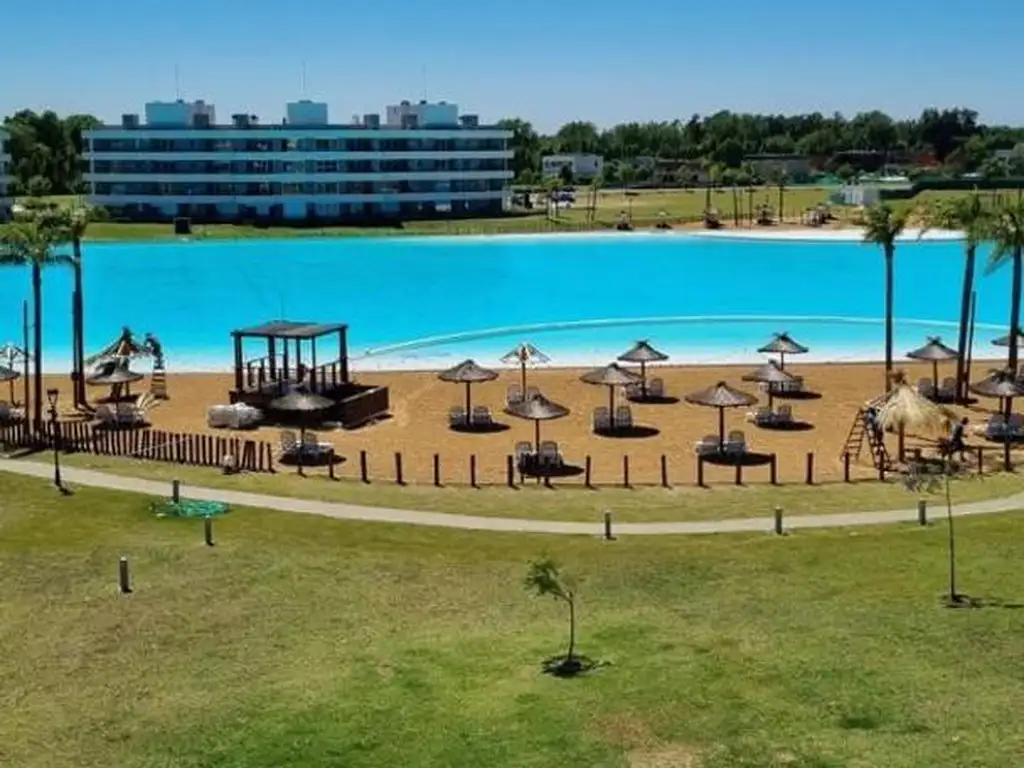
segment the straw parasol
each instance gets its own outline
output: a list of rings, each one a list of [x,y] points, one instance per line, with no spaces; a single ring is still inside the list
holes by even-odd
[[[719,408],[719,441],[724,443],[725,435],[725,418],[724,413],[726,408],[744,407],[755,404],[758,400],[754,395],[730,387],[724,380],[709,388],[690,394],[685,397],[686,402],[702,406]]]
[[[992,341],[993,345],[1007,347],[1010,345],[1010,336],[1007,334]],[[1024,346],[1024,329],[1018,328],[1017,331],[1018,346]]]
[[[779,354],[779,367],[784,370],[785,364],[785,357],[787,354],[791,355],[804,354],[808,352],[809,348],[800,344],[791,338],[787,332],[774,333],[772,340],[767,344],[759,348],[757,352],[768,354]]]
[[[617,358],[621,362],[640,364],[640,378],[642,395],[647,396],[646,364],[656,362],[662,362],[668,360],[669,356],[653,347],[647,340],[638,340],[631,348]]]
[[[495,380],[499,373],[479,366],[473,359],[468,359],[455,366],[440,373],[438,377],[441,381],[465,384],[465,408],[468,415],[471,410],[471,384]]]
[[[614,412],[615,402],[615,387],[625,386],[639,382],[640,377],[616,364],[615,362],[601,368],[595,369],[581,376],[580,380],[587,384],[602,385],[609,387],[609,406],[610,412]]]
[[[300,435],[300,447],[297,453],[297,472],[302,475],[302,455],[306,437],[307,423],[314,413],[322,412],[334,406],[334,401],[320,395],[299,390],[296,390],[272,400],[268,406],[272,410],[294,414],[299,417]]]
[[[775,387],[782,384],[794,382],[797,378],[783,370],[776,361],[769,361],[742,377],[743,381],[762,383],[767,384],[768,406],[772,408]]]
[[[120,388],[125,387],[125,395],[130,394],[130,385],[143,379],[143,374],[129,370],[126,363],[120,363],[112,360],[105,361],[100,370],[89,376],[85,381],[92,386],[112,386],[112,397],[116,398],[120,396]]]
[[[503,356],[500,360],[506,364],[519,364],[521,371],[521,384],[524,392],[526,388],[526,368],[528,364],[540,364],[550,362],[550,358],[533,345],[527,342],[522,342]]]
[[[122,360],[148,354],[146,347],[137,341],[132,331],[128,326],[124,326],[118,338],[104,348],[98,353],[86,359],[85,364],[90,365],[115,360]]]
[[[1011,371],[998,370],[993,372],[990,376],[970,386],[970,391],[981,396],[1004,399],[1024,396],[1024,388],[1016,380]]]
[[[14,381],[21,376],[20,372],[11,368],[1,365],[0,366],[0,382],[8,382],[10,387],[10,400],[14,401]]]
[[[940,433],[946,430],[949,422],[955,419],[955,415],[949,410],[934,403],[918,393],[914,387],[910,386],[902,375],[896,375],[893,379],[894,386],[878,409],[876,418],[880,428],[907,431]]]
[[[940,336],[928,337],[925,345],[910,352],[906,356],[912,359],[933,363],[933,388],[936,393],[939,387],[938,362],[959,359],[959,353],[942,342]]]
[[[532,397],[519,402],[512,403],[506,407],[506,413],[519,418],[535,421],[535,447],[539,450],[540,442],[540,422],[562,418],[571,412],[567,407],[549,400],[542,394],[537,394]]]

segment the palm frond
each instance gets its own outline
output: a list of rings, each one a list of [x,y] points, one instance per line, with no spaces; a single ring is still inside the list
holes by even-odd
[[[988,239],[992,240],[992,249],[985,272],[989,274],[1012,260],[1014,253],[1024,250],[1024,201],[1013,201],[999,206],[994,212],[987,228]]]

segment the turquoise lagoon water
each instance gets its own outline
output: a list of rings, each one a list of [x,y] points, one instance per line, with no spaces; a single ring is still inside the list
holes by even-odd
[[[809,358],[837,360],[878,359],[882,350],[883,262],[879,249],[853,242],[787,242],[636,234],[617,236],[264,240],[85,245],[87,351],[106,345],[126,324],[139,333],[154,332],[164,344],[171,370],[222,370],[231,364],[230,330],[276,318],[350,323],[350,349],[356,368],[427,368],[446,365],[470,356],[489,365],[519,340],[531,340],[561,365],[606,362],[639,338],[647,338],[682,362],[739,362],[757,359],[756,349],[775,331],[786,330],[813,349]],[[942,335],[954,344],[962,265],[961,243],[912,241],[898,246],[896,273],[897,350],[901,353],[918,345],[928,333]],[[70,271],[55,268],[44,273],[44,331],[48,370],[65,370],[70,356]],[[979,268],[978,351],[994,351],[988,340],[1006,331],[1010,271],[985,276]],[[19,338],[21,302],[31,294],[27,270],[0,270],[0,341]]]

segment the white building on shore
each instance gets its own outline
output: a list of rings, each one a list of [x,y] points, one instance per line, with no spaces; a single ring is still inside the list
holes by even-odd
[[[12,159],[10,151],[10,135],[0,128],[0,221],[7,220],[10,216],[13,203],[11,188],[13,183],[12,168]]]
[[[107,208],[113,217],[156,222],[185,216],[197,221],[310,221],[333,222],[494,215],[505,210],[511,178],[511,131],[479,124],[477,115],[459,115],[456,104],[404,102],[387,108],[384,122],[374,113],[345,124],[330,124],[325,103],[303,101],[287,104],[285,121],[265,125],[249,114],[233,114],[230,124],[217,124],[213,104],[176,101],[147,103],[144,123],[135,115],[123,115],[121,126],[106,126],[84,133],[89,203]]]
[[[555,178],[560,176],[563,168],[568,168],[574,180],[589,180],[602,174],[604,163],[603,157],[595,154],[556,154],[542,157],[542,177],[547,178]]]

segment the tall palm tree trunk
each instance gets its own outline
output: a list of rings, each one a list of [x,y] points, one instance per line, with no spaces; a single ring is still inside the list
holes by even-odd
[[[34,326],[33,331],[33,358],[35,370],[33,400],[32,406],[33,422],[36,428],[41,428],[43,417],[42,346],[42,266],[37,262],[32,263],[33,315]]]
[[[1018,367],[1018,338],[1017,331],[1020,321],[1022,278],[1022,249],[1018,246],[1013,253],[1012,291],[1011,296],[1010,338],[1008,366],[1015,374]]]
[[[893,347],[894,279],[893,271],[894,255],[894,247],[888,244],[885,248],[885,268],[886,272],[885,281],[885,385],[884,391],[888,392],[891,387],[891,379],[893,367]]]
[[[970,244],[966,250],[965,266],[963,278],[958,340],[958,349],[959,355],[956,366],[957,390],[957,399],[961,401],[966,400],[968,383],[966,379],[966,354],[968,339],[976,256],[976,247]]]

